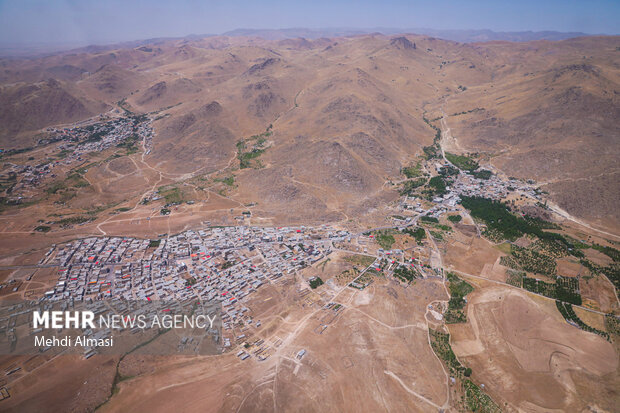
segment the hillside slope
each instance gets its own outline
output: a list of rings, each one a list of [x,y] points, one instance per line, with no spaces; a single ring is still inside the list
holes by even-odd
[[[284,219],[299,220],[343,219],[395,198],[396,192],[385,182],[401,179],[399,171],[432,142],[435,132],[423,120],[445,116],[455,141],[446,143],[451,151],[486,153],[493,165],[512,176],[540,181],[560,206],[572,214],[600,225],[620,226],[618,174],[620,118],[620,37],[605,37],[519,43],[497,42],[464,44],[422,36],[386,36],[376,34],[334,38],[269,40],[250,37],[217,37],[159,41],[133,48],[68,52],[39,59],[3,60],[0,118],[2,141],[6,147],[27,146],[43,127],[90,117],[118,105],[135,113],[156,113],[154,146],[144,160],[172,179],[225,170],[237,176],[231,196],[243,203],[259,203],[262,210]],[[269,130],[269,138],[249,168],[241,168],[238,143]]]

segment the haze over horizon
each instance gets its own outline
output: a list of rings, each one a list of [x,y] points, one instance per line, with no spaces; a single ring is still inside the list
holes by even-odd
[[[380,4],[370,1],[354,2],[349,0],[331,1],[320,0],[312,4],[274,0],[259,3],[243,1],[220,2],[186,0],[170,3],[161,0],[124,2],[113,0],[107,2],[62,0],[53,2],[37,0],[0,0],[0,42],[6,44],[68,44],[81,45],[127,41],[160,37],[182,37],[191,34],[220,34],[240,28],[263,29],[305,28],[314,29],[336,28],[359,29],[384,28],[431,28],[437,30],[490,30],[499,32],[541,31],[580,32],[590,34],[620,34],[620,3],[607,0],[597,0],[588,2],[551,0],[543,3],[530,0],[514,3],[481,0],[464,3],[446,0],[434,1],[425,0],[411,2],[396,0]]]

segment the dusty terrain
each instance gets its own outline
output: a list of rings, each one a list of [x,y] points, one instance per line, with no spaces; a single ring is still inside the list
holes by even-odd
[[[21,225],[3,227],[17,236],[35,227],[33,217],[80,214],[95,208],[98,220],[115,209],[134,206],[147,191],[165,184],[200,179],[199,187],[212,187],[218,178],[233,176],[233,185],[215,188],[243,204],[256,204],[256,215],[268,220],[295,222],[343,221],[371,212],[397,196],[385,181],[398,178],[400,168],[407,165],[424,145],[431,144],[434,132],[423,120],[446,115],[454,139],[443,141],[447,151],[488,153],[490,163],[512,176],[538,180],[562,209],[599,227],[618,228],[616,174],[618,154],[618,41],[618,37],[584,38],[552,42],[459,44],[427,37],[368,35],[333,39],[269,41],[258,38],[224,37],[162,42],[133,49],[78,50],[37,59],[3,60],[0,141],[5,149],[28,147],[45,136],[44,127],[69,123],[112,110],[153,114],[155,134],[151,150],[109,161],[110,152],[89,155],[102,163],[84,176],[90,185],[71,198],[34,194],[31,205],[17,211]],[[265,151],[247,168],[239,169],[237,142],[270,130]],[[51,155],[39,150],[10,157],[6,160],[30,163],[45,161]],[[77,164],[56,175],[69,174]],[[55,180],[46,178],[43,188]]]
[[[527,411],[539,411],[543,409],[555,409],[565,411],[581,411],[588,408],[596,408],[613,412],[617,401],[618,375],[618,359],[614,346],[600,337],[580,331],[564,322],[557,312],[552,301],[536,299],[512,289],[492,287],[470,296],[470,304],[468,308],[469,324],[451,326],[453,348],[457,356],[481,374],[474,373],[474,377],[484,383],[490,394],[502,397],[514,408]],[[596,388],[595,392],[587,391],[580,385],[582,380],[590,382],[590,389]]]
[[[458,154],[477,153],[482,165],[502,175],[534,180],[549,194],[550,209],[543,217],[562,224],[561,230],[575,239],[617,248],[620,230],[618,171],[620,44],[618,36],[518,43],[498,42],[464,44],[421,36],[365,35],[339,38],[268,40],[250,37],[217,37],[159,41],[142,47],[87,48],[34,59],[0,60],[0,145],[10,153],[2,154],[0,233],[0,281],[20,280],[0,291],[2,298],[37,297],[57,281],[56,269],[34,267],[51,245],[87,236],[126,235],[150,240],[189,229],[227,225],[329,225],[359,234],[372,228],[393,228],[403,167],[413,165],[441,127],[441,149]],[[221,356],[188,358],[127,355],[124,359],[96,356],[84,361],[62,355],[49,359],[1,358],[5,371],[17,363],[26,367],[11,378],[11,398],[0,401],[2,411],[93,411],[167,411],[181,407],[183,411],[463,411],[463,377],[452,383],[448,365],[433,350],[429,329],[451,334],[448,342],[459,362],[473,370],[471,380],[505,411],[614,411],[619,404],[618,336],[606,325],[606,314],[617,315],[620,306],[615,288],[606,276],[590,272],[578,258],[569,255],[557,259],[558,274],[576,279],[584,304],[573,308],[586,325],[611,333],[609,340],[565,322],[554,301],[510,284],[506,266],[500,261],[510,253],[511,244],[482,238],[480,224],[461,209],[463,220],[452,225],[445,217],[439,222],[449,230],[425,223],[423,242],[397,232],[393,246],[436,274],[407,284],[391,276],[378,276],[362,291],[347,285],[362,265],[346,259],[354,252],[377,256],[380,245],[371,239],[340,246],[328,259],[260,289],[246,304],[263,325],[251,337],[267,341],[273,350],[267,361],[241,360],[234,355],[243,342]],[[64,142],[38,142],[51,136],[48,127],[65,128],[144,114],[152,125],[154,137],[86,153],[73,163],[61,163]],[[442,314],[450,297],[445,275],[452,270],[475,288],[466,296],[465,322],[445,325]],[[12,167],[53,163],[53,170],[12,203]],[[613,264],[610,257],[590,247],[584,257],[601,267]],[[326,283],[302,298],[310,276],[320,276]],[[529,271],[525,275],[554,283],[554,277]],[[514,245],[528,247],[532,240],[522,236]],[[331,302],[341,304],[339,312],[324,307]]]
[[[318,310],[300,320],[292,314],[283,319],[270,336],[285,339],[273,357],[261,364],[245,365],[236,358],[228,356],[196,362],[189,365],[180,362],[171,370],[165,367],[157,374],[124,382],[117,396],[104,406],[103,411],[151,408],[164,409],[174,406],[178,397],[191,397],[192,401],[183,407],[188,411],[203,411],[204,406],[211,406],[212,411],[321,411],[326,406],[341,411],[426,411],[447,402],[446,385],[447,377],[428,346],[427,327],[423,317],[425,304],[434,300],[447,298],[440,283],[422,282],[405,290],[397,284],[379,281],[377,285],[357,294],[337,296],[345,302],[345,310],[319,335],[314,329],[326,312]],[[294,356],[302,348],[308,351],[301,361]],[[144,397],[145,391],[151,395],[147,401]],[[409,308],[400,308],[404,300]]]

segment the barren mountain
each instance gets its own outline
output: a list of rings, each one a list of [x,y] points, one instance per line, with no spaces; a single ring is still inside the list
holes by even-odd
[[[96,107],[102,109],[104,105],[95,105],[77,97],[69,91],[67,87],[57,80],[51,78],[42,82],[28,83],[7,84],[0,87],[0,138],[3,144],[10,147],[17,148],[30,145],[30,139],[25,139],[22,143],[17,137],[23,132],[36,130],[50,125],[83,119],[95,114]]]
[[[375,34],[336,38],[268,40],[249,37],[212,37],[162,41],[114,50],[80,50],[37,59],[2,60],[2,142],[9,147],[27,146],[28,137],[51,125],[86,118],[122,101],[122,107],[135,113],[157,112],[153,149],[144,159],[167,174],[187,174],[239,167],[237,142],[270,130],[269,142],[251,168],[237,170],[234,195],[245,202],[259,202],[264,212],[276,213],[298,208],[297,218],[341,217],[393,198],[395,192],[384,185],[389,179],[399,180],[399,170],[431,143],[435,132],[423,121],[444,116],[454,140],[445,144],[457,153],[476,152],[487,154],[492,164],[509,175],[540,181],[561,207],[578,216],[602,225],[619,226],[617,179],[620,58],[619,37],[579,38],[556,42],[540,41],[521,43],[494,42],[464,44],[421,36],[401,35],[391,37]]]
[[[476,51],[490,57],[481,69],[492,71],[491,79],[482,83],[467,83],[467,91],[446,97],[444,107],[453,136],[462,150],[488,152],[493,156],[491,162],[509,175],[540,181],[562,206],[572,213],[596,221],[602,225],[611,224],[617,227],[620,223],[617,207],[620,197],[620,187],[612,182],[618,180],[620,151],[618,140],[620,133],[620,83],[618,38],[586,38],[562,41],[558,43],[540,42],[518,45],[502,43],[489,44]]]

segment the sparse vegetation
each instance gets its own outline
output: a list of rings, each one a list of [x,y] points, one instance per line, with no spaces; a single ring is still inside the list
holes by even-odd
[[[328,258],[324,260],[318,265],[317,264],[317,268],[321,268],[321,272],[324,272],[325,270],[325,266],[328,265],[326,264],[332,260],[329,258]]]
[[[138,142],[141,139],[136,134],[132,134],[123,141],[117,145],[118,148],[122,148],[126,149],[126,154],[129,155],[135,153],[139,151]]]
[[[457,116],[472,113],[480,111],[484,111],[486,109],[478,107],[470,110],[454,113],[450,116]],[[468,88],[464,87],[465,88],[461,90],[465,90]]]
[[[468,409],[473,412],[488,413],[501,413],[501,409],[487,394],[482,391],[480,387],[471,380],[467,379],[463,381],[463,386],[465,394],[465,403]]]
[[[60,200],[60,202],[65,202],[70,199],[76,196],[76,192],[73,190],[90,186],[89,182],[83,178],[83,174],[77,171],[71,171],[65,180],[61,181],[56,181],[46,188],[46,193],[50,195],[54,195],[60,193],[64,194],[63,195]]]
[[[434,227],[441,230],[441,231],[445,231],[448,232],[452,230],[451,226],[442,224],[435,224]]]
[[[441,156],[440,148],[439,147],[439,143],[423,147],[423,150],[425,155],[427,159],[440,158]],[[436,133],[440,135],[440,131]]]
[[[254,135],[249,138],[240,140],[236,143],[237,149],[237,157],[239,161],[239,165],[240,169],[253,168],[257,169],[262,167],[262,163],[256,159],[264,153],[267,148],[266,146],[267,140],[266,138],[272,135],[271,124],[264,133],[258,135]]]
[[[49,194],[55,194],[59,192],[59,191],[67,188],[66,182],[58,181],[51,184],[47,189],[46,187],[46,192]]]
[[[606,314],[605,317],[605,327],[607,331],[611,334],[618,336],[620,336],[620,321],[616,315],[612,314]]]
[[[76,225],[88,222],[92,220],[96,219],[96,217],[74,216],[75,217],[71,217],[63,218],[55,222],[54,223],[61,226],[66,227],[64,226]]]
[[[250,161],[260,156],[266,150],[262,149],[259,149],[255,148],[250,151],[241,153],[238,157],[240,162],[240,169],[249,168],[253,166],[251,165],[256,165],[251,162]]]
[[[612,247],[598,245],[600,244],[593,243],[591,247],[592,248],[606,255],[611,258],[614,262],[619,262],[620,260],[620,251]]]
[[[512,269],[507,269],[506,272],[507,277],[506,282],[508,284],[521,288],[523,285],[523,279],[526,275],[525,271],[520,271]]]
[[[435,231],[431,230],[430,231],[431,236],[437,240],[438,241],[443,241],[444,237],[443,238],[443,233],[439,231]]]
[[[449,340],[450,335],[437,330],[429,329],[429,334],[432,348],[435,353],[445,364],[448,368],[450,375],[461,381],[463,386],[465,407],[471,411],[480,412],[501,413],[501,410],[490,397],[483,392],[474,382],[464,377],[469,377],[472,373],[471,369],[464,367],[458,360],[451,347]]]
[[[423,147],[423,151],[425,155],[426,159],[441,158],[441,147],[440,149],[441,132],[439,128],[434,125],[425,117],[423,117],[424,122],[428,125],[435,131],[435,135],[433,140],[433,144],[428,146]]]
[[[88,170],[92,167],[99,165],[99,162],[94,162],[87,164],[79,167],[79,168],[74,171],[75,172],[81,175],[83,175],[88,172]]]
[[[367,267],[372,264],[375,260],[375,258],[371,256],[365,255],[355,254],[357,255],[350,255],[343,257],[344,260],[354,265],[358,265],[364,268]]]
[[[68,187],[69,186],[75,188],[81,188],[90,186],[89,182],[85,179],[81,176],[83,175],[74,172],[69,175],[65,181]]]
[[[464,373],[465,369],[458,360],[451,347],[449,340],[450,335],[446,333],[437,330],[429,329],[429,333],[431,340],[431,346],[436,355],[446,364],[451,375],[459,377]]]
[[[616,263],[612,263],[607,266],[601,266],[594,263],[589,260],[584,258],[580,260],[580,263],[586,267],[591,273],[596,274],[604,274],[614,285],[616,289],[620,289],[620,264]]]
[[[369,285],[373,282],[375,277],[381,277],[383,274],[379,270],[385,266],[385,260],[383,260],[379,267],[375,267],[369,268],[361,275],[354,280],[354,282],[350,283],[349,286],[359,289],[363,289]]]
[[[234,186],[235,180],[234,174],[226,177],[217,179],[214,181],[219,182],[221,182],[230,187]]]
[[[124,111],[125,115],[129,116],[133,115],[133,112],[129,109],[129,105],[126,98],[123,98],[117,102],[117,105]]]
[[[26,147],[14,149],[10,149],[2,152],[1,154],[0,152],[0,159],[7,157],[24,153],[34,150],[36,148],[33,146],[29,146],[31,147]]]
[[[186,201],[180,188],[176,186],[171,186],[169,187],[160,187],[158,190],[159,195],[163,196],[167,205],[177,205],[182,203]]]

